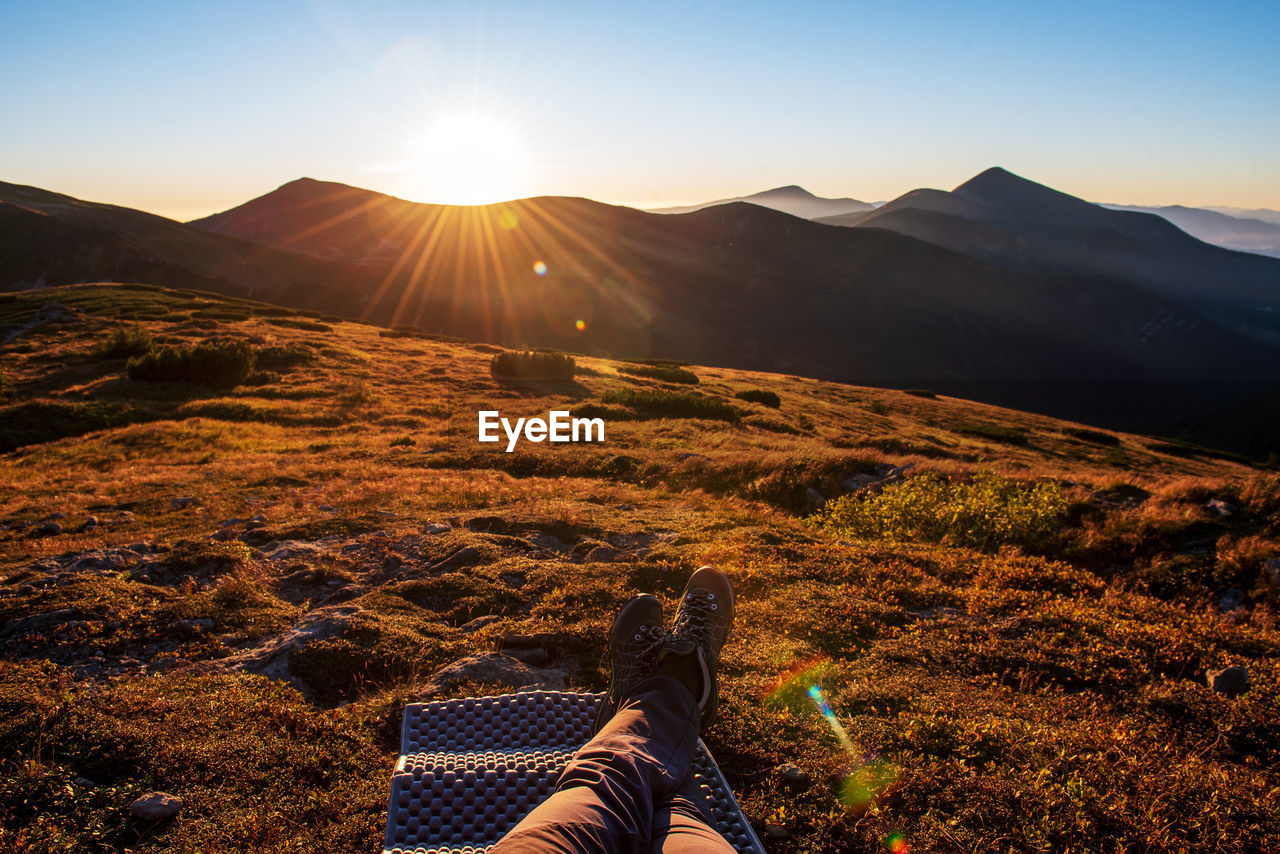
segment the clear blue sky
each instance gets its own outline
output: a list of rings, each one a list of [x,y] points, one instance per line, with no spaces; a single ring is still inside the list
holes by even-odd
[[[993,164],[1096,201],[1280,207],[1280,2],[976,2],[704,3],[374,2],[0,2],[0,179],[187,218],[229,207],[301,175],[336,180],[432,202],[454,178],[492,163],[495,192],[512,195],[566,194],[645,206],[707,200],[796,182],[821,195],[885,200],[917,186],[951,187]],[[440,120],[472,114],[501,125],[502,145],[477,155],[466,139],[440,142]]]

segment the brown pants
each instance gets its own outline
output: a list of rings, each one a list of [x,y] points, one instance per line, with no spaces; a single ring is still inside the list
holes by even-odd
[[[545,854],[559,851],[568,854],[630,854],[711,852],[733,854],[734,849],[710,824],[693,793],[691,763],[699,732],[700,714],[689,691],[676,678],[656,674],[640,683],[629,698],[625,698],[608,724],[569,761],[556,785],[556,790],[497,843],[491,854]]]

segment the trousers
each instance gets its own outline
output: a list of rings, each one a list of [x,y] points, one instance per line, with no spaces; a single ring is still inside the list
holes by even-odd
[[[675,677],[660,674],[644,679],[618,707],[614,716],[593,739],[578,750],[566,766],[552,794],[498,841],[491,854],[545,854],[550,851],[577,854],[735,854],[729,843],[711,826],[710,817],[701,810],[690,770],[700,728],[700,713],[690,691]]]

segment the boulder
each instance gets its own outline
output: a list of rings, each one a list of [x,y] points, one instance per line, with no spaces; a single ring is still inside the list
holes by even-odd
[[[1234,515],[1239,509],[1233,504],[1221,498],[1214,498],[1205,503],[1205,507],[1222,517],[1228,517]]]
[[[1239,696],[1249,690],[1249,674],[1247,668],[1237,665],[1217,670],[1209,671],[1206,676],[1207,684],[1216,692],[1229,697]]]
[[[446,693],[460,685],[478,683],[503,689],[530,690],[562,690],[566,685],[569,675],[563,670],[534,668],[511,656],[499,653],[487,653],[467,657],[453,662],[434,672],[416,693],[424,695]]]
[[[133,816],[144,821],[163,821],[174,817],[182,808],[183,802],[180,797],[163,792],[150,792],[132,802],[130,806],[130,811]]]

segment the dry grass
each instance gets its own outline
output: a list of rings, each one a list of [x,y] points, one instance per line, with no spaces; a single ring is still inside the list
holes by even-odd
[[[0,454],[0,625],[22,628],[0,635],[0,851],[378,851],[401,706],[434,667],[486,647],[505,633],[560,632],[572,651],[562,663],[578,686],[601,689],[603,640],[613,613],[633,592],[653,592],[672,604],[693,567],[715,561],[733,574],[742,605],[733,641],[725,652],[724,715],[706,737],[754,823],[783,822],[792,835],[769,843],[772,851],[880,850],[898,833],[916,850],[1113,851],[1270,850],[1279,849],[1280,639],[1275,625],[1278,585],[1267,564],[1280,553],[1280,478],[1231,461],[1153,452],[1143,436],[1099,441],[1080,426],[968,402],[772,375],[699,367],[697,393],[742,411],[741,421],[608,418],[603,445],[523,445],[513,454],[475,442],[477,409],[529,416],[602,403],[608,394],[640,387],[611,361],[579,356],[575,383],[503,385],[489,377],[490,349],[335,322],[330,332],[268,322],[276,310],[181,293],[93,285],[26,294],[0,304],[0,323],[55,300],[86,314],[20,339],[3,354],[8,408],[39,402],[106,406],[128,418]],[[983,513],[923,541],[864,526],[855,531],[815,528],[799,518],[886,470],[906,466],[906,484],[962,483],[999,477],[1053,491],[1053,522],[1029,537],[987,537]],[[99,345],[124,321],[163,345],[237,336],[276,358],[264,383],[221,392],[132,382]],[[314,699],[256,675],[203,673],[337,600],[360,609],[344,630],[296,655]],[[180,793],[188,804],[175,822],[152,826],[128,817],[128,802],[150,788]],[[143,543],[151,553],[100,573],[50,568],[65,555]],[[1245,664],[1253,687],[1238,699],[1215,694],[1203,684],[1208,669]],[[267,556],[272,541],[326,542],[351,547],[281,562]],[[846,752],[806,693],[816,683],[855,747]],[[815,782],[801,792],[786,787],[771,770],[782,761],[801,765]],[[962,492],[906,488],[938,512]],[[1235,587],[1245,607],[1222,614],[1218,598]],[[601,545],[617,551],[612,562],[586,562]],[[777,394],[777,410],[737,398]],[[61,533],[36,532],[55,513]],[[233,540],[211,539],[233,518]],[[209,620],[209,631],[183,629],[189,620]]]

